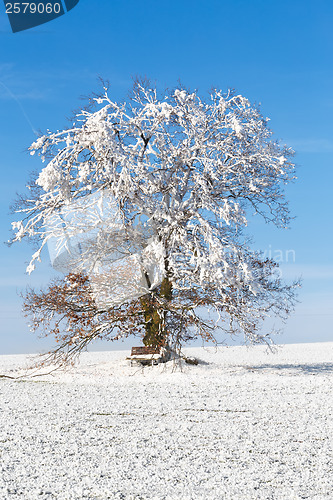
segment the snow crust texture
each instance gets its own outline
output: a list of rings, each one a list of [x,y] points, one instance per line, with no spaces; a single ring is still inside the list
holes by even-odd
[[[333,370],[333,343],[289,345],[279,348],[277,354],[267,353],[264,346],[185,350],[189,355],[198,357],[201,362],[196,366],[185,365],[182,371],[174,369],[172,363],[146,368],[132,367],[124,360],[128,352],[121,351],[83,354],[79,365],[67,371],[28,379],[0,379],[0,498],[4,500],[20,498],[27,500],[44,499],[74,500],[139,499],[191,500],[197,499],[264,500],[333,499],[333,397],[332,392]],[[14,377],[21,375],[28,360],[27,356],[0,356],[1,373]]]

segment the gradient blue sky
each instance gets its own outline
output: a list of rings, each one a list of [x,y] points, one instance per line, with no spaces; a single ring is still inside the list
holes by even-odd
[[[286,191],[295,217],[290,230],[282,231],[257,223],[250,228],[257,247],[283,260],[282,271],[287,280],[302,274],[303,285],[297,310],[288,323],[283,336],[276,339],[277,343],[333,341],[333,251],[332,219],[333,153],[332,117],[333,107],[333,5],[331,1],[278,0],[188,1],[81,0],[70,13],[47,24],[24,32],[12,34],[2,1],[0,7],[0,83],[1,213],[0,228],[2,241],[8,241],[11,217],[8,208],[16,193],[23,191],[30,171],[41,168],[38,158],[30,156],[24,151],[34,139],[34,130],[60,129],[69,125],[65,118],[82,105],[80,97],[98,89],[97,76],[109,79],[114,100],[124,99],[135,75],[147,75],[162,88],[175,85],[179,79],[186,85],[203,93],[213,86],[225,89],[232,87],[255,103],[260,101],[263,114],[271,119],[271,126],[277,137],[296,150],[295,160],[298,166],[298,181]],[[31,334],[21,314],[21,300],[17,293],[28,284],[36,286],[47,283],[51,273],[46,253],[41,267],[28,278],[24,273],[32,249],[23,244],[10,248],[0,245],[1,272],[0,277],[0,354],[34,352],[49,347],[51,341],[41,341]]]

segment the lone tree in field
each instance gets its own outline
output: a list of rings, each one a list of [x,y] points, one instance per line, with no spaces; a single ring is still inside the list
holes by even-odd
[[[13,224],[15,234],[12,241],[31,238],[40,243],[27,270],[32,271],[43,247],[63,231],[62,245],[85,234],[93,234],[80,257],[64,277],[53,281],[46,291],[27,291],[24,308],[34,330],[42,327],[45,334],[54,334],[59,344],[52,353],[53,359],[65,361],[77,354],[92,340],[99,337],[115,339],[130,335],[140,335],[145,345],[179,348],[184,342],[197,337],[214,341],[217,330],[233,335],[242,334],[248,343],[270,342],[272,332],[261,333],[265,317],[276,315],[285,320],[294,306],[297,283],[285,284],[279,279],[278,264],[251,249],[244,231],[248,215],[256,214],[279,227],[287,227],[289,214],[283,186],[294,179],[294,164],[290,161],[292,150],[272,140],[272,134],[259,110],[240,95],[213,90],[206,100],[180,87],[162,97],[146,82],[136,82],[128,102],[114,103],[107,93],[93,99],[95,107],[78,114],[73,128],[41,136],[30,148],[32,154],[38,152],[47,163],[30,187],[28,195],[17,202],[16,211],[24,213],[23,220]],[[135,293],[126,291],[136,275]],[[95,207],[93,216],[86,210],[89,204]],[[62,225],[50,221],[58,218],[62,217]],[[96,262],[102,263],[95,274]]]

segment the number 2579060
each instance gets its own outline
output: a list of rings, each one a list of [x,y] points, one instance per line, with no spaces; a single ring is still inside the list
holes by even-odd
[[[9,14],[59,14],[61,11],[61,3],[49,3],[43,4],[45,3],[21,2],[15,2],[13,3],[6,3],[6,13]]]

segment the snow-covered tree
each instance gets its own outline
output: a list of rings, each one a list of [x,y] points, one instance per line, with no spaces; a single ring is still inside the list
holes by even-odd
[[[249,218],[255,214],[279,227],[286,228],[290,219],[283,187],[295,178],[291,149],[276,142],[260,111],[245,98],[232,91],[213,90],[206,99],[180,86],[163,97],[145,81],[136,81],[128,102],[114,103],[106,89],[101,96],[93,98],[94,107],[79,113],[72,128],[41,136],[30,147],[31,154],[38,152],[46,164],[30,187],[30,194],[18,202],[17,211],[24,214],[21,220],[12,224],[15,232],[12,242],[27,238],[40,243],[26,271],[32,272],[46,243],[58,241],[58,253],[65,249],[69,255],[68,242],[83,242],[84,249],[72,261],[69,276],[62,281],[63,309],[53,308],[51,299],[41,307],[35,307],[40,295],[31,291],[25,309],[32,314],[35,328],[42,322],[66,321],[66,339],[57,351],[78,353],[93,337],[104,336],[119,338],[127,310],[137,318],[127,332],[141,331],[146,345],[172,344],[178,347],[189,338],[215,339],[217,331],[244,335],[245,341],[254,343],[271,341],[271,332],[263,332],[262,325],[267,316],[275,315],[285,320],[294,306],[296,282],[287,285],[280,280],[277,263],[252,250],[245,231]],[[77,334],[68,320],[72,313],[88,314],[82,297],[83,284],[93,322]],[[136,279],[136,294],[120,293]],[[81,286],[79,294],[75,294],[75,282]]]

